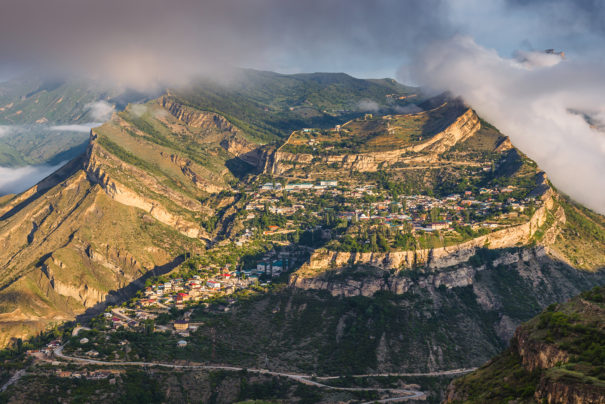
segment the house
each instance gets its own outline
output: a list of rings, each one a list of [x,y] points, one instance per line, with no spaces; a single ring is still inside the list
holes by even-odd
[[[187,345],[187,341],[183,340],[179,340],[177,343],[177,347],[182,348],[186,347]]]
[[[179,301],[179,299],[184,302],[190,300],[190,297],[188,293],[180,292],[177,295],[177,301]]]
[[[57,370],[56,373],[58,377],[65,378],[70,378],[72,377],[72,373],[71,371]]]
[[[175,330],[180,331],[184,331],[188,329],[189,327],[189,322],[185,320],[177,320],[174,322],[174,326]]]
[[[89,339],[85,337],[79,340],[80,345],[81,344],[87,344],[89,341]]]
[[[292,184],[288,184],[285,186],[285,190],[294,190],[311,189],[315,186],[314,185],[310,183],[294,183]]]
[[[450,228],[447,222],[445,221],[440,221],[438,222],[432,222],[430,227],[432,231],[433,230],[438,230]]]
[[[220,289],[221,287],[221,283],[216,281],[209,280],[206,284],[210,289]]]

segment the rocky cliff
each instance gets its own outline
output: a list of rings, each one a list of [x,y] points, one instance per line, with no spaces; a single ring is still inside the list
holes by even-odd
[[[601,356],[605,350],[605,331],[602,326],[605,317],[605,287],[596,287],[564,304],[551,306],[537,317],[522,325],[516,330],[509,349],[473,373],[454,381],[449,387],[446,401],[451,403],[460,402],[470,403],[492,401],[498,401],[504,397],[508,400],[514,399],[530,403],[605,403],[605,375],[602,370]],[[507,381],[506,387],[501,383],[502,379]]]
[[[527,245],[539,229],[546,234],[542,248],[535,249],[535,254],[543,255],[549,251],[548,246],[555,238],[560,228],[566,220],[563,208],[554,202],[552,189],[542,195],[543,205],[537,209],[528,222],[493,232],[456,245],[438,248],[378,253],[356,253],[333,251],[324,248],[315,251],[307,262],[291,277],[291,284],[304,289],[329,289],[332,294],[341,294],[345,295],[358,294],[369,296],[379,290],[389,290],[396,293],[404,293],[407,289],[405,285],[395,280],[389,283],[386,278],[378,285],[367,281],[362,288],[359,282],[348,280],[349,285],[342,285],[343,292],[339,293],[340,286],[334,282],[327,282],[322,275],[326,272],[333,273],[342,273],[351,266],[369,266],[393,272],[424,268],[430,271],[460,266],[468,261],[481,249],[501,250]],[[509,264],[529,260],[530,254],[528,253],[506,254],[494,261],[492,265]],[[464,268],[461,272],[450,273],[446,276],[456,280],[458,286],[470,284],[471,274]],[[554,220],[547,225],[548,229],[544,229],[549,211]],[[359,287],[349,288],[351,282]]]
[[[245,154],[251,163],[253,147],[238,135],[239,131],[222,118],[166,105],[168,112],[156,101],[142,108],[138,107],[115,115],[112,121],[92,131],[90,144],[86,153],[31,189],[5,202],[0,209],[0,346],[6,345],[13,338],[28,336],[54,323],[72,319],[88,310],[97,310],[107,303],[123,299],[139,287],[148,273],[163,273],[178,264],[183,252],[202,252],[210,237],[199,223],[214,212],[201,204],[200,198],[227,188],[228,169],[224,162]],[[206,153],[204,159],[199,159],[198,151]]]
[[[292,165],[337,164],[341,170],[352,170],[362,172],[376,172],[383,164],[391,165],[399,163],[412,163],[437,161],[437,154],[442,153],[456,144],[470,137],[478,131],[481,127],[479,119],[472,109],[468,109],[445,129],[423,142],[398,149],[378,152],[350,154],[317,156],[310,154],[285,152],[281,148],[276,151],[270,172],[275,175],[279,175],[291,169]],[[408,153],[422,154],[422,156],[409,157]]]

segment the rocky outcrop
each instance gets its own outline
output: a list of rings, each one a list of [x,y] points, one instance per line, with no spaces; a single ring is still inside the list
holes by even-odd
[[[560,382],[549,378],[542,378],[539,383],[534,395],[537,402],[552,404],[556,403],[575,404],[605,404],[604,388],[589,384],[572,384]]]
[[[275,175],[279,175],[291,168],[292,164],[307,165],[316,163],[329,164],[337,164],[344,170],[351,170],[363,172],[375,172],[384,164],[409,163],[411,160],[407,153],[423,153],[422,159],[425,163],[435,161],[437,155],[447,150],[456,144],[470,137],[478,131],[481,127],[479,119],[472,109],[468,109],[444,130],[426,141],[419,144],[391,151],[336,155],[316,156],[309,154],[296,154],[279,150],[275,154],[273,164],[269,172]]]
[[[144,210],[157,220],[176,229],[187,237],[196,238],[202,235],[200,226],[168,211],[162,204],[152,199],[145,197],[125,186],[111,177],[103,167],[101,160],[104,158],[111,158],[101,147],[94,142],[96,137],[93,133],[91,140],[91,144],[87,153],[88,158],[85,164],[85,168],[88,179],[94,183],[99,184],[108,196],[114,200],[125,205],[135,207]],[[166,187],[155,184],[151,188],[162,188],[166,196],[173,196],[171,200],[190,210],[200,210],[200,205],[194,201],[183,197],[184,196],[168,191]],[[128,167],[130,171],[135,171],[139,174],[138,179],[143,182],[147,178],[148,185],[156,181],[150,178],[141,170],[137,170],[133,167]],[[120,165],[125,165],[122,161]]]
[[[521,358],[525,368],[531,371],[538,369],[547,369],[553,367],[559,363],[564,363],[568,361],[569,357],[568,353],[559,349],[555,345],[545,343],[544,341],[533,339],[528,331],[520,326],[516,331],[514,337],[514,342],[513,346]]]
[[[334,251],[326,249],[319,249],[314,252],[308,261],[297,272],[297,279],[311,278],[327,270],[359,265],[366,265],[385,270],[403,270],[424,267],[431,270],[450,267],[465,263],[476,253],[479,248],[500,249],[514,247],[527,244],[538,229],[545,223],[549,209],[553,208],[553,200],[551,194],[545,194],[543,204],[525,224],[503,229],[456,245],[438,248],[388,252],[384,253],[354,253]],[[495,261],[493,265],[507,264],[520,259],[517,255],[506,255]],[[565,216],[562,208],[558,207],[554,212],[555,222],[551,227],[557,227],[557,223],[564,223]],[[544,252],[544,248],[539,250]]]
[[[215,113],[193,109],[183,105],[172,98],[168,96],[162,96],[159,101],[161,106],[177,119],[191,127],[198,128],[224,131],[228,132],[237,133],[240,131],[221,115]]]
[[[328,277],[305,278],[294,275],[291,279],[291,285],[301,289],[310,290],[325,290],[334,296],[350,297],[355,296],[363,296],[370,297],[380,291],[386,291],[396,294],[404,294],[414,285],[425,289],[429,287],[438,288],[442,285],[448,289],[471,285],[478,269],[466,266],[445,271],[426,274],[415,280],[402,274],[392,275],[387,271],[367,273],[362,276],[354,276],[352,271],[345,269],[331,271]]]
[[[574,298],[567,302],[549,307],[546,311],[518,327],[515,332],[508,349],[471,374],[453,381],[448,388],[446,402],[501,402],[504,396],[508,402],[519,401],[526,402],[532,395],[535,403],[605,403],[605,386],[600,379],[600,362],[593,360],[592,355],[585,355],[581,346],[589,343],[593,352],[598,352],[603,343],[603,333],[602,322],[604,313],[602,305],[605,289],[601,286]]]

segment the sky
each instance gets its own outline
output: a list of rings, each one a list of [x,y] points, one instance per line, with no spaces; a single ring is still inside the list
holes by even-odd
[[[521,149],[541,165],[560,189],[605,214],[605,135],[590,127],[578,112],[591,116],[594,122],[605,121],[605,82],[603,78],[605,34],[605,1],[594,0],[214,0],[0,0],[0,80],[32,66],[44,71],[87,76],[112,83],[144,89],[160,85],[181,85],[197,74],[221,75],[226,66],[249,67],[288,73],[321,71],[344,72],[360,77],[393,77],[404,83],[423,86],[436,92],[446,90],[464,98],[478,113],[502,130]],[[565,59],[543,55],[543,51],[550,48],[565,52]]]

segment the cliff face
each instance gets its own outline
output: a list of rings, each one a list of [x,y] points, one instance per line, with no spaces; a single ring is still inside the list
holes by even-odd
[[[203,232],[198,225],[184,217],[173,214],[164,207],[161,202],[151,198],[145,197],[113,179],[103,167],[105,165],[114,165],[118,163],[122,173],[132,173],[132,177],[137,179],[146,189],[167,197],[180,208],[195,212],[201,212],[201,205],[192,199],[163,185],[155,178],[145,171],[119,161],[106,151],[95,143],[96,135],[92,134],[87,157],[85,171],[89,180],[94,183],[99,184],[108,196],[119,203],[137,208],[149,213],[152,217],[161,222],[176,229],[187,237],[196,238],[202,236]],[[197,186],[198,182],[193,174],[192,180]],[[217,187],[209,187],[214,191],[218,190]],[[178,160],[173,157],[172,161]]]
[[[224,178],[228,172],[223,162],[247,154],[250,162],[255,149],[238,136],[238,130],[221,117],[176,108],[168,104],[169,114],[157,104],[150,104],[143,116],[128,110],[114,117],[112,121],[93,131],[87,152],[39,184],[8,202],[0,209],[0,346],[4,346],[13,338],[31,335],[53,323],[72,319],[90,309],[97,309],[127,296],[139,286],[148,272],[161,273],[175,266],[183,252],[201,252],[210,237],[200,225],[201,219],[214,213],[199,202],[199,197],[227,188]],[[210,164],[179,148],[183,140],[206,151]],[[151,129],[154,124],[158,129],[170,127],[172,131],[161,134]]]
[[[427,163],[436,160],[438,154],[442,153],[458,143],[470,137],[478,131],[481,127],[479,119],[472,109],[468,109],[444,130],[422,143],[394,150],[378,152],[351,154],[317,156],[301,153],[296,154],[279,150],[275,153],[273,165],[269,171],[275,175],[280,175],[290,169],[293,164],[300,165],[325,164],[337,164],[343,171],[352,170],[362,172],[376,172],[383,164],[392,165],[398,163],[422,162]],[[410,157],[405,155],[409,153],[423,153],[422,157]]]
[[[565,214],[562,208],[554,205],[553,194],[550,190],[542,196],[543,204],[533,215],[527,223],[497,231],[456,245],[440,248],[390,252],[386,253],[356,253],[332,251],[325,249],[316,250],[307,262],[296,272],[291,281],[292,284],[305,289],[330,289],[332,294],[350,295],[355,289],[360,294],[368,296],[379,290],[388,290],[398,293],[404,293],[407,289],[405,281],[382,282],[379,286],[373,283],[363,286],[356,281],[346,280],[358,286],[350,289],[351,283],[342,286],[343,292],[339,293],[339,285],[333,282],[326,282],[322,277],[322,273],[333,270],[345,271],[348,266],[369,266],[389,271],[403,271],[415,268],[425,268],[430,271],[458,266],[467,262],[483,247],[494,250],[519,247],[528,243],[532,237],[546,222],[548,212],[551,211],[555,219],[545,231],[546,245],[555,238],[560,226],[566,222]],[[529,260],[530,254],[505,255],[493,261],[495,266]],[[466,269],[462,273],[446,275],[458,279],[459,285],[470,284],[470,275]],[[537,254],[543,255],[549,250],[544,247],[536,250]]]
[[[523,402],[550,403],[605,403],[605,384],[599,356],[605,347],[605,332],[602,326],[605,315],[605,287],[596,287],[590,291],[585,292],[566,303],[555,307],[551,306],[537,317],[520,326],[515,333],[509,349],[473,373],[452,382],[448,389],[447,402],[466,402],[470,403],[492,401],[498,401],[499,397],[505,396],[509,399],[519,399]],[[507,380],[507,385],[504,389],[500,380]]]

